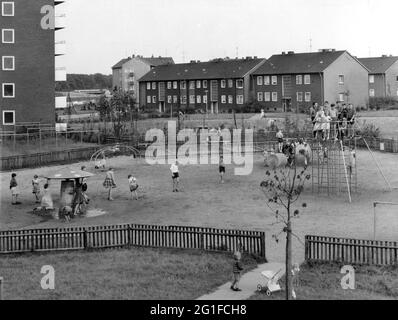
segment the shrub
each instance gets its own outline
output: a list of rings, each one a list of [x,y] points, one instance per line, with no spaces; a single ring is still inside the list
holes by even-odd
[[[362,128],[356,130],[356,134],[360,136],[371,138],[379,138],[381,134],[380,131],[380,129],[373,124],[364,122],[364,123],[362,126]]]
[[[392,106],[398,105],[398,101],[396,98],[392,97],[370,97],[368,103],[369,108],[372,110],[376,109],[377,110],[383,109],[387,109],[391,107]]]

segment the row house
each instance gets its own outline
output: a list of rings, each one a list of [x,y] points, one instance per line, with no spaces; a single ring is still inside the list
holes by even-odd
[[[252,74],[252,85],[256,100],[266,111],[299,112],[307,111],[314,102],[321,104],[325,101],[334,103],[338,101],[352,103],[359,106],[366,105],[368,93],[368,69],[355,58],[346,51],[337,51],[333,49],[323,49],[318,52],[305,53],[283,52],[279,55],[274,55],[270,58]]]
[[[383,55],[382,57],[360,58],[359,57],[359,61],[366,66],[369,70],[369,97],[393,97],[398,98],[398,56],[391,56]]]
[[[112,72],[113,88],[119,90],[126,92],[128,92],[134,96],[137,102],[139,101],[139,87],[138,80],[152,69],[158,66],[163,65],[174,64],[174,60],[170,57],[153,57],[145,57],[138,55],[134,55],[132,56],[121,60],[112,67]]]
[[[250,93],[250,75],[265,62],[265,59],[248,57],[244,59],[218,59],[207,62],[192,61],[191,63],[169,65],[165,65],[154,68],[139,80],[140,86],[140,106],[150,109],[156,109],[160,112],[167,112],[178,109],[185,111],[201,110],[204,112],[215,113],[226,112],[236,108],[243,107],[244,104],[249,101]]]
[[[17,0],[15,1],[0,1],[0,87],[0,128],[5,131],[13,131],[23,123],[38,123],[50,125],[55,125],[55,110],[56,104],[59,99],[55,97],[55,81],[66,81],[66,70],[61,66],[57,65],[57,57],[65,53],[62,49],[65,41],[56,41],[56,31],[65,28],[65,15],[60,13],[59,5],[65,1],[43,0]]]

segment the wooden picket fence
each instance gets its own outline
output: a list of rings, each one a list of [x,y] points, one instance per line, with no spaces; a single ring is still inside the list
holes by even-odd
[[[365,240],[340,238],[309,235],[305,237],[305,257],[306,261],[333,262],[339,262],[351,264],[382,265],[398,265],[398,242]]]
[[[122,225],[76,227],[57,229],[38,229],[20,230],[0,231],[0,254],[61,251],[111,248],[135,246],[143,247],[187,249],[194,249],[208,251],[220,251],[233,252],[241,246],[243,252],[265,258],[265,233],[258,231],[247,231],[195,227],[148,225],[126,224]]]

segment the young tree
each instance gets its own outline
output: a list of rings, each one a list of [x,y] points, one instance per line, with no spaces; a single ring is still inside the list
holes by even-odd
[[[273,237],[278,243],[278,238],[281,233],[286,233],[286,250],[285,254],[286,280],[286,300],[290,300],[292,297],[292,277],[291,273],[292,267],[292,234],[298,238],[293,232],[292,227],[292,220],[299,217],[300,211],[295,205],[304,189],[305,180],[306,181],[310,179],[310,175],[306,173],[305,169],[297,168],[295,160],[292,165],[288,167],[266,172],[266,178],[261,184],[262,191],[263,191],[267,198],[266,204],[275,216],[276,220],[276,224],[282,224],[283,228],[281,232]],[[308,204],[302,203],[300,208],[306,208]]]

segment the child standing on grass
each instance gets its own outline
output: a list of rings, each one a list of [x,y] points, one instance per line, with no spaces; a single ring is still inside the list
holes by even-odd
[[[224,184],[224,176],[226,172],[226,168],[222,157],[221,156],[219,166],[220,182],[222,184]]]
[[[109,201],[113,201],[114,200],[112,197],[112,189],[117,187],[116,186],[114,175],[113,168],[109,168],[106,174],[105,181],[104,179],[103,185],[108,191],[108,199]]]
[[[239,287],[239,282],[241,277],[241,273],[243,269],[243,267],[241,263],[241,253],[238,251],[234,253],[233,273],[233,281],[230,289],[237,292],[242,291]]]
[[[278,142],[278,149],[279,153],[282,153],[284,138],[282,131],[283,130],[278,130],[277,135],[276,133],[276,137]]]
[[[22,203],[18,202],[18,197],[19,193],[18,184],[16,178],[17,175],[14,172],[11,176],[10,184],[10,188],[12,199],[12,205],[19,205]]]
[[[138,201],[138,197],[137,190],[139,186],[138,185],[136,178],[131,175],[128,176],[129,187],[131,194],[131,199],[133,199],[133,192],[135,196],[136,201],[137,199]]]
[[[40,203],[40,180],[38,176],[39,175],[34,175],[34,177],[32,181],[32,193],[35,195],[36,203]]]
[[[170,169],[172,174],[173,188],[173,192],[179,192],[179,188],[178,190],[180,178],[178,165],[178,161],[177,161],[171,165]]]

